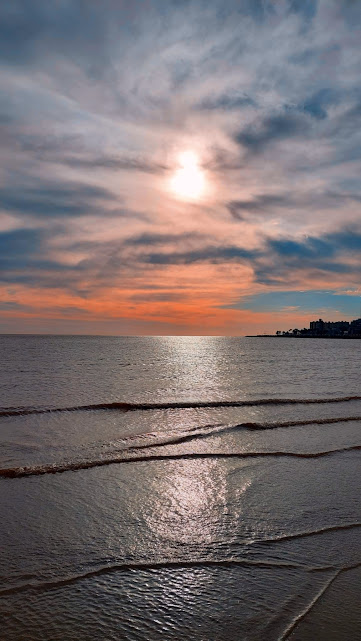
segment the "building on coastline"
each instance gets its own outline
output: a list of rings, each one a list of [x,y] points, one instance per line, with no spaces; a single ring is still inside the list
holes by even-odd
[[[360,335],[361,335],[361,318],[359,319],[358,319],[351,321],[350,326],[351,334]]]
[[[350,321],[323,321],[323,319],[319,319],[311,322],[309,328],[297,329],[299,328],[291,329],[284,331],[277,331],[275,336],[298,337],[303,337],[338,338],[361,338],[361,318]]]

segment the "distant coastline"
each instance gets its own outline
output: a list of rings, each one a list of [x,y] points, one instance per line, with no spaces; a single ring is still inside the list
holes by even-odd
[[[347,336],[333,336],[327,335],[321,336],[303,335],[281,334],[282,335],[272,334],[259,334],[255,335],[248,335],[244,336],[252,338],[257,337],[266,338],[306,338],[319,339],[331,339],[352,340],[361,339],[361,335]]]
[[[296,328],[285,331],[278,331],[274,334],[265,334],[249,335],[246,337],[299,338],[348,339],[361,339],[361,318],[350,321],[324,321],[321,319],[310,322],[310,327],[301,329]]]

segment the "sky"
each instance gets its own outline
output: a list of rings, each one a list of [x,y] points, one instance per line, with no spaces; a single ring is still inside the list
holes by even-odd
[[[348,320],[360,317],[361,217],[361,2],[357,0],[106,0],[3,0],[0,10],[0,333],[31,333],[137,335],[241,335],[308,327],[311,319]]]

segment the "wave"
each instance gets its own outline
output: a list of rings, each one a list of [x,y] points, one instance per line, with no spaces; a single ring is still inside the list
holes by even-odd
[[[282,568],[300,569],[312,573],[319,573],[333,571],[336,575],[344,571],[360,567],[361,563],[356,563],[346,567],[324,566],[309,566],[300,563],[284,561],[256,561],[245,559],[233,558],[224,559],[204,559],[184,560],[180,559],[168,560],[163,560],[151,562],[125,562],[103,565],[95,569],[77,573],[49,580],[41,581],[31,581],[6,588],[0,590],[0,596],[26,591],[24,590],[40,590],[57,589],[63,586],[67,586],[82,580],[99,576],[125,571],[152,571],[166,569],[173,569],[215,567],[239,567]]]
[[[310,425],[319,424],[332,424],[342,422],[354,422],[361,421],[361,416],[348,416],[346,417],[302,420],[300,421],[290,421],[263,423],[248,422],[234,425],[214,424],[209,424],[196,428],[190,428],[173,433],[166,437],[159,438],[159,433],[142,433],[121,439],[121,443],[131,443],[135,440],[148,439],[146,443],[123,448],[114,451],[132,454],[137,451],[150,449],[163,446],[180,444],[207,438],[234,431],[249,430],[257,431]]]
[[[241,429],[239,428],[250,430],[264,430],[281,428],[288,427],[305,426],[314,424],[323,425],[344,422],[352,422],[361,421],[361,416],[348,416],[344,417],[317,418],[304,420],[293,421],[261,423],[249,422],[241,424],[238,426],[233,426],[227,429]]]
[[[332,450],[316,452],[291,452],[285,451],[259,452],[220,452],[198,453],[160,454],[153,454],[138,456],[129,456],[130,451],[127,456],[120,456],[109,458],[103,458],[95,460],[77,461],[24,467],[4,468],[0,469],[0,477],[7,478],[18,478],[51,474],[62,473],[70,471],[77,471],[123,463],[134,463],[147,461],[184,460],[193,460],[215,458],[234,458],[238,459],[255,458],[297,458],[310,459],[321,458],[349,452],[361,450],[361,444]]]
[[[134,434],[107,445],[112,447],[112,451],[107,455],[103,453],[101,457],[89,460],[76,460],[29,466],[23,466],[0,468],[0,477],[7,478],[19,478],[29,476],[35,476],[87,469],[120,463],[174,459],[210,458],[215,457],[238,458],[276,457],[318,458],[348,451],[361,449],[361,446],[355,445],[339,449],[314,452],[291,452],[287,451],[255,452],[235,452],[173,453],[155,453],[153,448],[159,448],[187,443],[234,431],[249,430],[266,430],[320,424],[330,424],[344,422],[361,421],[361,416],[345,416],[347,417],[312,419],[306,420],[263,423],[248,422],[234,425],[216,424],[207,424],[199,427],[187,428],[181,431],[171,432],[164,436],[158,432]],[[133,440],[142,440],[146,438],[146,442],[135,445]],[[120,443],[126,447],[114,448],[116,443]],[[149,454],[137,454],[149,450]]]
[[[310,602],[291,622],[284,631],[279,641],[285,641],[289,638],[291,634],[299,624],[307,615],[338,577],[343,569],[335,570],[332,575],[328,578],[324,584],[315,596]]]
[[[361,522],[356,522],[354,523],[338,524],[305,531],[297,533],[282,534],[275,537],[271,537],[266,539],[257,541],[257,543],[264,543],[288,541],[293,539],[306,538],[317,535],[322,535],[322,534],[359,528],[361,527]]]
[[[292,633],[302,621],[309,613],[320,599],[336,580],[337,578],[345,572],[361,567],[361,563],[357,563],[349,566],[339,568],[335,569],[331,575],[326,581],[319,591],[306,607],[296,616],[286,628],[283,633],[281,637],[279,637],[279,641],[285,641],[290,638],[290,636]]]
[[[323,404],[349,402],[361,400],[361,396],[345,396],[347,397],[325,398],[306,398],[302,399],[288,398],[272,398],[236,401],[187,401],[144,403],[136,403],[118,402],[102,403],[64,407],[4,407],[0,408],[0,416],[14,416],[36,414],[84,411],[115,410],[123,412],[134,411],[138,411],[184,409],[202,409],[262,406],[310,404]]]
[[[221,560],[206,559],[192,560],[169,560],[149,562],[126,562],[102,566],[93,570],[78,573],[45,581],[32,581],[0,590],[0,596],[21,592],[25,590],[41,590],[58,588],[65,585],[70,585],[78,581],[94,577],[125,571],[150,571],[166,569],[176,569],[204,567],[216,567],[253,566],[269,568],[286,568],[301,569],[312,572],[319,572],[333,570],[334,566],[318,567],[309,567],[295,562],[269,561],[256,561],[232,558]]]

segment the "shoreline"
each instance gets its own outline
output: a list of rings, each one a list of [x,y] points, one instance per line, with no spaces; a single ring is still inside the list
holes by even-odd
[[[244,337],[251,338],[259,337],[264,338],[272,338],[281,339],[285,338],[300,339],[320,339],[343,340],[361,340],[361,335],[351,336],[306,336],[280,335],[260,334],[258,335],[247,335]]]

